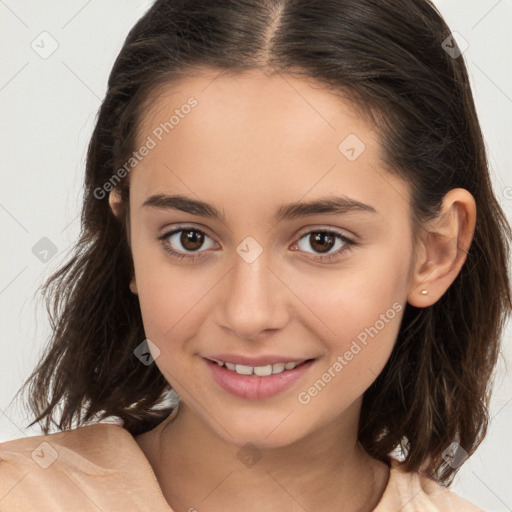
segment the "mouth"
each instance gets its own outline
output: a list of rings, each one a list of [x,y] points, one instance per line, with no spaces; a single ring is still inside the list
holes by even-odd
[[[253,375],[263,377],[273,375],[292,370],[300,366],[313,360],[314,359],[309,359],[297,361],[290,361],[264,364],[264,365],[253,366],[224,361],[217,359],[213,359],[205,358],[210,361],[217,364],[218,366],[226,368],[227,370],[235,372],[240,375]]]
[[[239,398],[255,400],[269,398],[287,390],[291,391],[298,383],[304,379],[307,373],[314,364],[317,359],[310,359],[279,361],[275,358],[258,359],[257,364],[249,365],[249,358],[219,357],[203,357],[211,376],[219,389]],[[225,361],[229,358],[232,361]]]

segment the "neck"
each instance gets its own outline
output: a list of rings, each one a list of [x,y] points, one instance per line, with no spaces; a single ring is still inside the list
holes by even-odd
[[[357,422],[361,402],[355,402],[340,418],[303,438],[286,446],[261,449],[251,444],[236,446],[219,437],[183,403],[172,421],[166,420],[155,429],[135,438],[151,464],[166,499],[176,512],[195,510],[220,511],[285,510],[289,511],[320,510],[324,511],[339,510],[341,504],[345,512],[371,511],[378,502],[388,481],[389,469],[385,464],[369,457],[357,441]]]

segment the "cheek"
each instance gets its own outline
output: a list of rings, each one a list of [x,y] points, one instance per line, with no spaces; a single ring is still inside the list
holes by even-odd
[[[319,368],[318,372],[304,386],[299,392],[296,398],[300,411],[308,416],[314,422],[320,424],[334,420],[360,398],[375,380],[386,364],[392,349],[393,343],[382,343],[382,336],[377,336],[364,344],[356,340],[354,340],[344,347],[345,351],[334,357],[330,362]],[[390,328],[387,333],[392,339],[394,334]]]
[[[197,321],[203,312],[202,300],[205,294],[205,280],[199,280],[191,274],[177,270],[171,271],[159,271],[158,267],[153,267],[142,273],[137,283],[140,306],[146,335],[159,346],[169,340],[184,340],[193,335],[193,326],[198,325]],[[171,348],[174,348],[175,342]]]
[[[334,418],[340,411],[344,410],[364,393],[377,377],[385,366],[393,349],[398,333],[405,306],[400,302],[386,303],[386,307],[380,308],[370,302],[358,303],[354,301],[339,306],[337,323],[332,325],[337,335],[323,338],[324,345],[328,347],[327,357],[319,361],[318,369],[301,390],[297,397],[298,402],[306,407],[312,404],[316,414],[320,417]]]
[[[396,249],[379,251],[379,258],[368,259],[362,264],[354,265],[318,278],[318,274],[303,282],[300,292],[307,300],[308,307],[316,314],[308,329],[314,329],[322,341],[327,353],[304,392],[302,404],[322,394],[318,401],[318,405],[331,403],[348,404],[362,394],[368,388],[385,366],[396,341],[407,298],[409,254],[405,246],[402,252]]]
[[[200,316],[204,313],[204,306],[201,301],[201,294],[204,290],[199,282],[177,269],[172,272],[167,269],[160,270],[158,266],[150,266],[148,261],[147,268],[141,274],[138,292],[145,334],[158,348],[159,352],[155,359],[155,363],[168,382],[177,390],[181,397],[186,391],[180,387],[180,382],[187,382],[187,389],[191,387],[188,381],[190,377],[190,354],[194,352],[194,338],[197,334],[197,327],[201,322]]]
[[[180,331],[185,327],[193,322],[194,316],[200,309],[201,299],[205,292],[205,279],[198,279],[197,272],[190,267],[171,264],[163,250],[155,247],[154,242],[144,243],[134,237],[132,248],[138,295],[146,336],[161,348],[165,339],[181,339],[186,334]]]
[[[409,258],[407,248],[400,252],[395,248],[387,252],[383,249],[373,251],[380,256],[374,258],[369,252],[356,257],[345,266],[329,269],[324,272],[317,272],[295,276],[289,274],[286,278],[294,283],[294,291],[303,301],[310,313],[304,307],[304,317],[311,318],[309,327],[317,332],[318,336],[326,340],[328,345],[337,350],[342,350],[345,345],[360,334],[363,339],[365,330],[377,325],[379,331],[391,331],[390,327],[403,310],[407,298]]]

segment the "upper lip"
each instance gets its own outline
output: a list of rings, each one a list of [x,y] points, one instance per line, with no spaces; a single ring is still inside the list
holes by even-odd
[[[207,355],[203,357],[212,361],[228,362],[229,363],[255,367],[260,366],[264,366],[279,363],[285,363],[289,362],[300,363],[312,358],[303,358],[299,359],[295,357],[291,356],[270,355],[250,356],[239,354],[240,355],[230,354],[216,354],[214,355]]]

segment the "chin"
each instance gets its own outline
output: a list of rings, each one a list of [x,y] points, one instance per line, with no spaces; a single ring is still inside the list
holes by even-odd
[[[292,422],[291,417],[293,413],[287,418],[288,413],[279,415],[273,414],[264,415],[257,413],[248,414],[243,418],[234,418],[228,417],[209,427],[214,429],[217,435],[227,442],[241,448],[251,445],[259,449],[272,449],[284,447],[298,441],[308,434],[303,421],[300,428],[295,424],[297,418]],[[219,425],[229,425],[229,427],[225,430]]]

